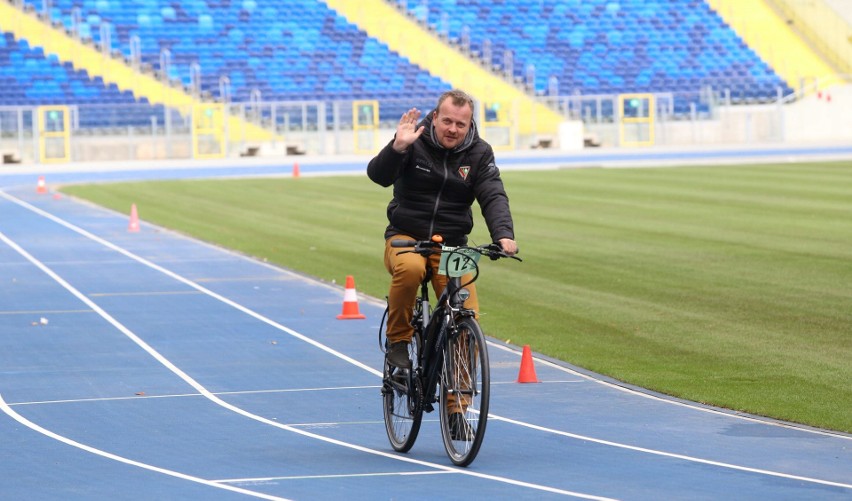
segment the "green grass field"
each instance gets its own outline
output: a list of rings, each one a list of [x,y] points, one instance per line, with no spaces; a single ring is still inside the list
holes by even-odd
[[[523,261],[486,262],[479,284],[484,331],[489,335],[649,389],[700,402],[852,433],[852,166],[848,163],[797,164],[784,165],[503,172],[510,197]],[[64,187],[63,191],[128,214],[134,202],[142,219],[329,281],[355,275],[358,291],[384,298],[389,280],[382,262],[385,207],[392,193],[361,177],[301,178],[155,182]],[[489,240],[480,216],[471,239],[481,244]]]

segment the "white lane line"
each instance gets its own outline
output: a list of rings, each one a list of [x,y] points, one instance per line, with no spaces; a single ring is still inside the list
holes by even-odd
[[[70,314],[89,313],[93,313],[93,310],[22,310],[18,311],[0,311],[0,315],[49,315]]]
[[[282,480],[326,479],[347,478],[372,477],[389,476],[412,476],[435,475],[456,474],[459,472],[435,471],[405,472],[390,472],[372,473],[350,474],[309,475],[250,478],[226,479],[214,480],[218,482],[234,484],[245,483],[251,484],[272,483]]]
[[[163,296],[186,295],[201,295],[202,293],[198,291],[150,291],[128,292],[107,292],[89,293],[89,297],[128,297],[139,296],[143,297],[148,296]]]
[[[230,491],[263,499],[274,500],[287,500],[285,498],[269,495],[230,485],[197,477],[179,472],[155,466],[137,461],[92,447],[55,433],[23,417],[11,408],[0,394],[0,410],[19,423],[41,434],[68,445],[105,458],[143,469],[216,488]]]
[[[34,401],[9,403],[10,407],[33,405],[96,402],[149,399],[174,398],[201,397],[202,395],[198,393],[187,393],[185,394],[141,395],[114,397],[103,397],[95,398]],[[246,390],[215,392],[212,393],[219,396],[224,395],[247,395],[277,393],[302,393],[309,392],[350,390],[375,389],[380,389],[382,385],[370,385],[366,386],[334,387],[306,388],[282,389],[252,390]]]
[[[215,395],[179,368],[85,295],[6,236],[0,231],[0,239],[101,316],[155,359],[210,401],[237,414],[256,421],[310,438],[373,455],[444,471],[448,471],[525,488],[586,499],[609,500],[608,498],[502,477],[410,458],[374,449],[313,433],[297,427],[286,425],[252,413],[225,401]],[[374,369],[259,314],[174,273],[114,245],[88,232],[24,202],[11,197],[0,190],[0,195],[7,198],[68,228],[155,269],[208,294],[261,321],[292,335],[381,377],[381,373]]]
[[[743,466],[657,450],[605,440],[572,433],[511,419],[489,413],[489,418],[532,429],[566,437],[613,447],[649,454],[719,467],[752,473],[830,486],[852,489],[852,484],[848,484],[789,474],[768,470]]]
[[[852,440],[852,435],[845,435],[828,431],[813,429],[786,423],[773,421],[756,417],[713,408],[667,398],[612,382],[598,379],[591,375],[583,373],[541,358],[533,357],[536,364],[542,364],[566,373],[572,374],[581,378],[622,392],[668,404],[707,413],[756,423],[769,426],[773,426],[806,433],[826,436],[848,440]],[[499,343],[489,341],[488,343],[491,347],[512,353],[520,357],[521,353],[517,350]],[[542,381],[542,383],[549,383],[555,381]],[[565,382],[581,382],[579,381],[561,381]]]

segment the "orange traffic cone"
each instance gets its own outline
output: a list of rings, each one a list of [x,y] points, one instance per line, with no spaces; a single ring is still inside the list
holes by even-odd
[[[46,187],[45,177],[43,176],[39,176],[38,179],[37,186],[37,190],[36,190],[38,194],[44,194],[48,191]]]
[[[539,383],[535,370],[532,357],[531,350],[529,345],[524,345],[522,355],[519,374],[517,382],[520,383]]]
[[[128,227],[128,232],[139,232],[140,228],[137,210],[136,204],[132,204],[131,209],[130,219]]]
[[[342,313],[335,318],[340,319],[365,319],[366,317],[360,313],[357,301],[357,295],[353,276],[349,275],[346,279],[344,298]]]
[[[300,171],[298,162],[294,162],[293,168],[292,175],[294,178],[298,178],[300,175]]]

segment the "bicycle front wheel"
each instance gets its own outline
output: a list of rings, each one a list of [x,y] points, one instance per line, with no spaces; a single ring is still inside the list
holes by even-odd
[[[393,449],[399,452],[406,452],[411,449],[418,435],[422,419],[422,388],[414,374],[417,364],[417,356],[420,336],[415,334],[412,338],[409,348],[409,356],[412,361],[412,370],[400,369],[390,366],[386,360],[384,366],[383,391],[383,411],[387,434]]]
[[[445,345],[440,391],[441,407],[440,419],[443,441],[448,455],[454,464],[460,466],[467,466],[474,460],[478,453],[484,437],[486,427],[490,394],[490,375],[488,355],[484,336],[477,321],[472,318],[465,318],[457,323],[457,333],[450,336]]]

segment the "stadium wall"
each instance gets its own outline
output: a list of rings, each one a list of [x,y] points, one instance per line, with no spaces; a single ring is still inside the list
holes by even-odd
[[[650,147],[768,144],[776,144],[781,147],[819,143],[852,144],[852,87],[847,85],[817,92],[793,102],[764,105],[717,105],[705,115],[683,120],[661,115],[654,123],[654,140]],[[70,132],[70,161],[140,161],[196,158],[191,125],[176,114],[168,130],[161,119],[147,126],[88,129],[72,127]],[[276,136],[284,137],[287,141],[264,141],[236,140],[227,142],[221,157],[234,158],[245,156],[284,157],[299,154],[345,155],[374,153],[390,139],[395,131],[392,123],[382,123],[363,131],[355,131],[348,117],[342,117],[336,122],[322,126],[313,121],[291,124],[286,130],[276,129]],[[579,146],[575,136],[570,144],[565,144],[562,137],[523,136],[514,128],[487,131],[487,137],[498,151],[539,149],[576,150],[593,146],[628,149],[620,140],[619,129],[622,125],[616,121],[586,117]],[[42,163],[35,107],[0,107],[0,152],[9,162]],[[103,107],[88,110],[83,106],[72,109],[76,114],[72,124],[87,113],[106,114]],[[337,110],[351,109],[352,103],[336,103]],[[129,108],[111,110],[115,114],[134,113]],[[236,107],[231,113],[246,115]],[[584,123],[574,120],[575,125]]]

